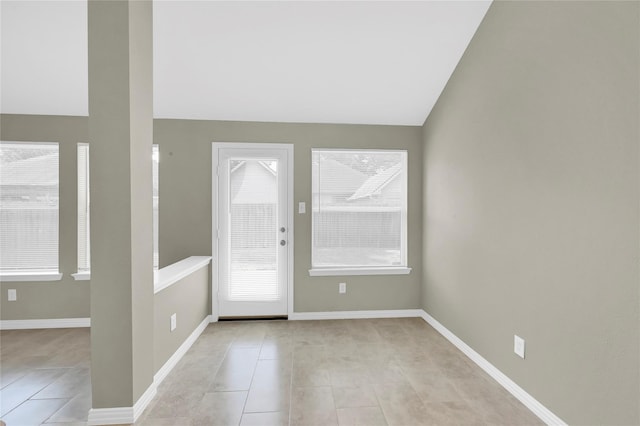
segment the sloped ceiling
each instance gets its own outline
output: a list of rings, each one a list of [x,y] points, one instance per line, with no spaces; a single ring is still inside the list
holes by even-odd
[[[442,1],[384,2],[370,1],[276,2],[156,1],[154,6],[154,115],[158,118],[170,118],[296,122],[422,125],[443,89],[490,5],[490,1]],[[0,2],[2,47],[0,109],[2,113],[88,115],[87,84],[87,5],[85,1],[4,1]]]

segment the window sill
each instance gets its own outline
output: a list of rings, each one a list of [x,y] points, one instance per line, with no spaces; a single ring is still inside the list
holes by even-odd
[[[403,275],[410,274],[412,268],[404,267],[382,267],[378,268],[331,268],[309,269],[309,276],[342,276],[365,275]]]
[[[62,278],[62,274],[58,272],[40,272],[30,271],[28,272],[22,272],[4,273],[0,274],[0,281],[7,282],[27,282],[50,281],[60,281]]]
[[[77,281],[83,281],[90,280],[91,276],[90,272],[78,272],[70,275]]]

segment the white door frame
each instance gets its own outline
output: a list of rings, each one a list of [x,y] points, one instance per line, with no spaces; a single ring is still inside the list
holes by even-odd
[[[219,312],[218,284],[219,280],[219,253],[218,249],[219,239],[218,198],[219,191],[218,186],[218,174],[219,150],[227,148],[262,149],[284,149],[287,153],[287,218],[287,227],[288,231],[287,246],[288,268],[286,272],[287,280],[287,312],[290,317],[293,313],[294,273],[294,200],[293,194],[294,178],[294,148],[293,144],[227,142],[212,142],[212,260],[212,266],[211,307],[212,311],[211,322],[218,322]]]

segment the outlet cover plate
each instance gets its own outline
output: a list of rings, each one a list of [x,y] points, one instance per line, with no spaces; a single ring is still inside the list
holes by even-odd
[[[177,313],[176,315],[175,313],[171,315],[170,324],[170,331],[174,331],[176,329],[177,325]]]
[[[339,293],[341,294],[345,294],[346,292],[346,283],[339,283]]]
[[[16,289],[8,289],[8,301],[16,301],[17,299],[17,293]]]
[[[525,340],[520,337],[516,335],[514,335],[514,353],[515,353],[519,356],[524,359],[525,357]]]

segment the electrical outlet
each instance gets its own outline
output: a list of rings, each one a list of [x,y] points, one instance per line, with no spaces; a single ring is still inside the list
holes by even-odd
[[[339,283],[339,293],[341,294],[345,294],[346,292],[346,283],[342,282],[344,283]]]
[[[16,301],[17,299],[17,293],[16,289],[8,289],[8,301]]]
[[[171,315],[170,322],[170,331],[174,331],[176,329],[177,325],[177,314],[175,313]]]
[[[524,359],[525,357],[525,340],[520,337],[516,335],[514,335],[514,352],[519,356]]]

